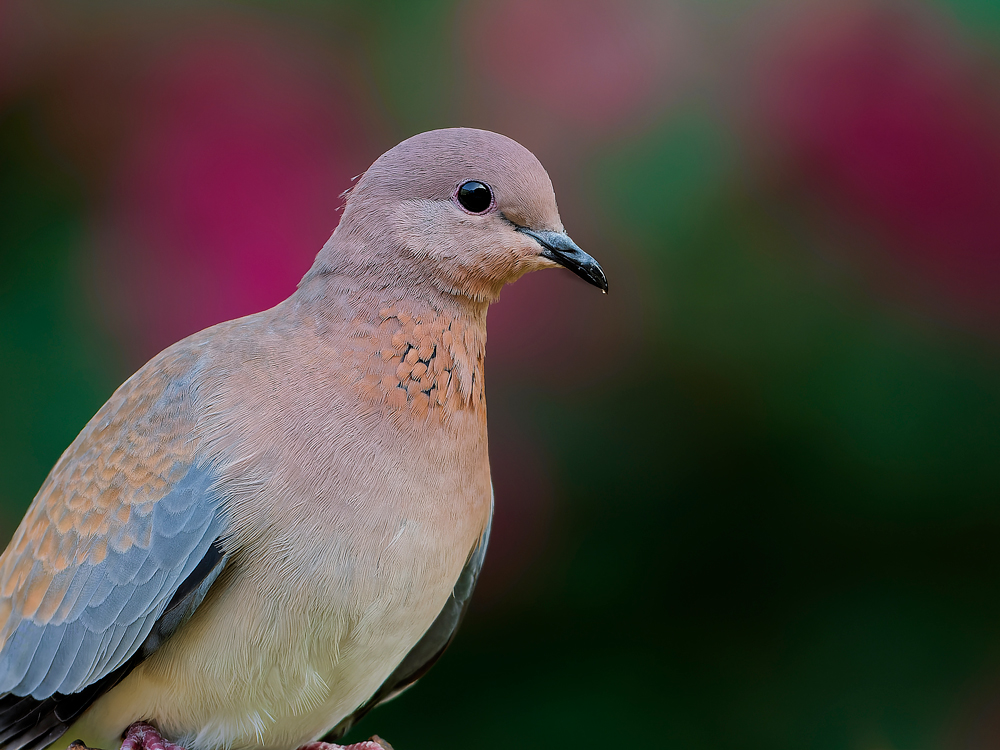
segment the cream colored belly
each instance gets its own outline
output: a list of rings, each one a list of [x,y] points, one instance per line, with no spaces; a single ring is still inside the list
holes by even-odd
[[[259,748],[290,750],[320,737],[369,698],[431,624],[447,600],[468,551],[444,550],[419,565],[412,564],[414,550],[403,543],[397,553],[368,561],[354,560],[352,565],[369,565],[374,574],[363,580],[345,571],[342,582],[326,581],[311,587],[307,574],[294,581],[273,572],[266,583],[248,584],[252,580],[268,579],[258,571],[228,568],[190,622],[119,684],[96,702],[57,744],[61,747],[78,737],[92,747],[117,748],[122,731],[135,720],[153,720],[166,737],[192,750]],[[405,569],[391,563],[408,560]]]

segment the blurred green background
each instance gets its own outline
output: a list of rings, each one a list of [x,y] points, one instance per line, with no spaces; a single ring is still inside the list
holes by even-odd
[[[488,386],[497,517],[481,586],[463,630],[447,656],[409,694],[369,715],[351,738],[379,733],[400,749],[625,746],[726,750],[1000,748],[1000,30],[1000,6],[993,0],[919,2],[734,0],[532,0],[371,2],[64,3],[0,0],[0,532],[8,539],[53,462],[117,385],[159,349],[204,326],[268,307],[288,295],[338,221],[339,194],[384,150],[421,129],[464,124],[504,132],[530,148],[550,170],[569,234],[604,264],[612,290],[606,298],[567,273],[536,274],[509,288],[490,314]]]

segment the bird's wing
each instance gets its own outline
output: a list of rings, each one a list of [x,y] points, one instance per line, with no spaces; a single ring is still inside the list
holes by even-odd
[[[193,374],[177,357],[149,365],[124,384],[95,416],[59,460],[36,497],[0,561],[0,690],[0,703],[0,748],[34,747],[43,735],[52,734],[109,688],[194,612],[225,562],[217,540],[227,530],[212,469],[195,460],[194,419],[190,405]]]
[[[451,595],[441,611],[429,628],[370,699],[323,738],[326,742],[336,742],[371,710],[376,706],[395,697],[412,685],[432,667],[450,645],[467,610],[484,560],[492,523],[493,499],[491,493],[491,507],[490,518],[483,533],[472,550]]]

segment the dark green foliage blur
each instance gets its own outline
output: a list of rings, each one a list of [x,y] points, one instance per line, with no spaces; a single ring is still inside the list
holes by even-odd
[[[164,343],[113,322],[129,315],[115,304],[115,260],[100,245],[115,217],[117,153],[110,137],[75,140],[64,68],[90,56],[132,54],[149,27],[171,26],[179,36],[204,15],[214,29],[251,24],[332,52],[322,75],[348,81],[366,140],[349,163],[363,166],[399,140],[422,129],[461,124],[497,129],[521,140],[549,166],[568,233],[603,263],[611,286],[607,299],[569,278],[530,277],[508,291],[491,314],[488,394],[500,538],[486,561],[482,591],[450,651],[414,689],[368,716],[348,739],[380,734],[398,749],[640,747],[725,750],[993,748],[1000,746],[1000,279],[1000,237],[983,230],[985,264],[951,276],[951,242],[907,234],[928,208],[909,214],[878,191],[878,173],[855,183],[828,133],[800,135],[808,116],[760,114],[753,92],[766,88],[782,2],[632,3],[685,26],[663,43],[698,48],[680,63],[682,83],[651,91],[632,117],[592,122],[490,78],[498,49],[520,54],[515,39],[478,51],[454,40],[507,8],[533,19],[525,3],[422,2],[169,5],[141,10],[106,3],[77,33],[61,29],[37,71],[0,87],[0,525],[9,537],[53,462],[112,391]],[[973,120],[1000,100],[1000,15],[993,2],[873,3],[867,13],[908,30],[885,48],[923,50],[925,28],[945,39],[929,59],[968,85]],[[359,170],[330,177],[329,218],[303,253],[305,265],[336,222],[337,194]],[[982,114],[983,150],[1000,144],[998,121]],[[556,2],[561,13],[575,13],[588,3]],[[954,52],[958,73],[939,61]]]

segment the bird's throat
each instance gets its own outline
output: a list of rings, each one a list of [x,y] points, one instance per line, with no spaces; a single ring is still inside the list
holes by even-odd
[[[485,419],[484,366],[486,333],[485,328],[485,309],[481,316],[464,314],[395,303],[381,307],[375,330],[369,371],[362,378],[363,397],[372,401],[383,403],[391,409],[411,409],[417,417],[436,412],[442,417],[453,411],[478,411]]]
[[[405,296],[394,289],[375,291],[360,284],[357,279],[332,274],[321,280],[326,286],[325,294],[317,295],[318,278],[309,285],[303,285],[292,299],[299,305],[298,314],[322,341],[334,336],[351,344],[335,356],[346,357],[343,378],[356,384],[364,401],[390,412],[410,410],[417,416],[436,414],[442,418],[458,412],[477,413],[485,423],[484,371],[487,303],[426,289],[419,296],[411,288]]]

